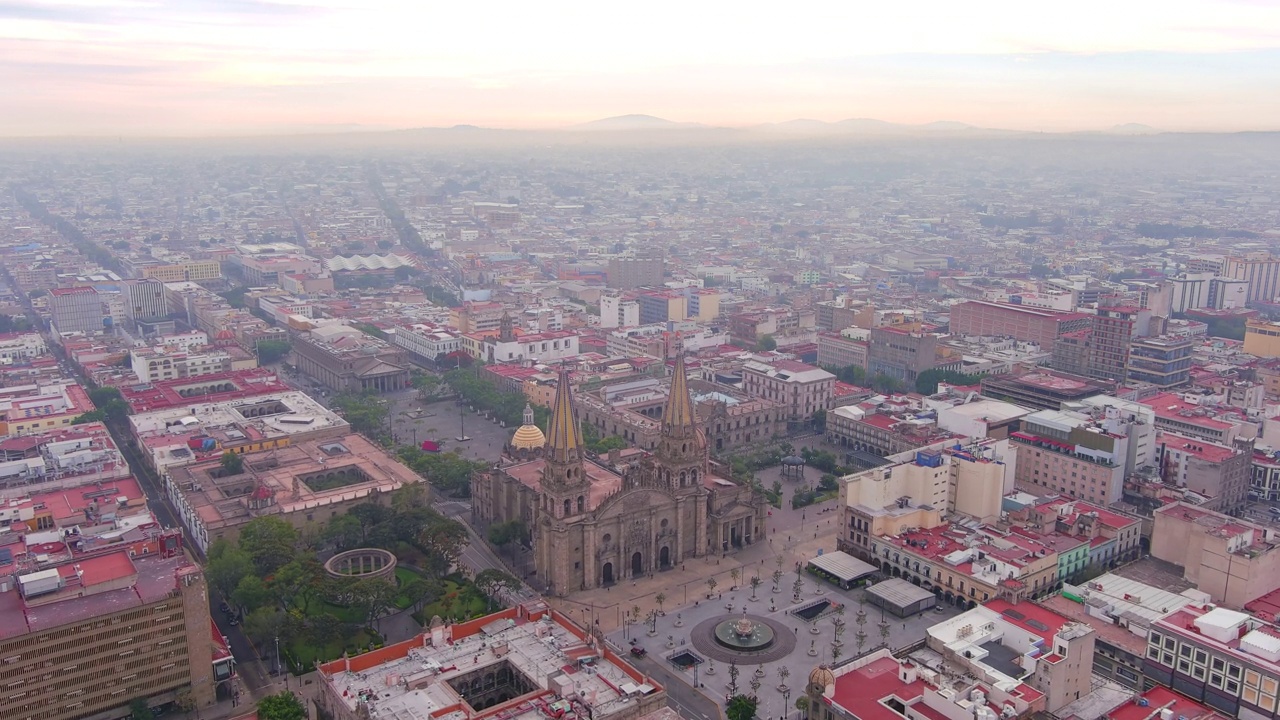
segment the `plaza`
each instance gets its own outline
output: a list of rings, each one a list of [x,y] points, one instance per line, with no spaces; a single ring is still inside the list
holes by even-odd
[[[633,647],[643,648],[646,656],[637,664],[647,671],[657,664],[677,681],[698,689],[702,694],[723,706],[730,682],[730,661],[737,665],[737,693],[752,694],[751,681],[759,680],[757,717],[783,718],[802,694],[806,676],[813,667],[869,652],[884,645],[896,651],[923,641],[927,628],[961,613],[957,608],[942,607],[902,619],[883,611],[864,598],[864,588],[845,590],[805,572],[801,577],[799,601],[794,593],[797,577],[794,565],[787,567],[775,589],[771,577],[777,563],[768,565],[754,594],[746,577],[735,586],[717,586],[713,594],[705,582],[688,603],[677,605],[655,615],[641,614],[639,621],[627,621],[606,636],[614,646],[626,651]],[[765,625],[777,637],[764,648],[737,651],[712,639],[714,631],[744,618]],[[832,645],[838,620],[843,622],[842,652],[835,658]],[[859,609],[865,612],[864,641],[860,651],[857,639]]]

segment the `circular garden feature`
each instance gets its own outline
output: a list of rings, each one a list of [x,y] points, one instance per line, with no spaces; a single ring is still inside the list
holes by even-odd
[[[397,560],[394,554],[386,550],[378,548],[360,548],[339,553],[330,558],[324,565],[325,571],[332,577],[349,577],[359,579],[382,579],[394,584]]]

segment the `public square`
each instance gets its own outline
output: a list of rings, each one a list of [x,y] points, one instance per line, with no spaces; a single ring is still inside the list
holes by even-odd
[[[784,718],[802,692],[809,671],[821,663],[833,661],[832,646],[837,618],[844,622],[840,659],[859,655],[857,614],[861,607],[865,613],[863,654],[885,644],[897,650],[922,640],[928,627],[962,612],[950,606],[902,619],[863,600],[864,589],[845,590],[804,572],[799,602],[792,593],[797,576],[793,565],[784,573],[775,591],[771,578],[775,565],[768,566],[754,595],[746,577],[736,586],[718,585],[713,595],[703,581],[696,593],[691,587],[689,603],[668,602],[666,611],[656,617],[656,630],[651,630],[643,612],[639,622],[629,622],[607,634],[608,641],[624,653],[637,646],[646,650],[644,659],[636,662],[643,670],[659,663],[667,672],[663,674],[698,690],[723,707],[730,681],[729,659],[736,661],[738,693],[750,695],[752,678],[759,678],[757,717]],[[745,609],[746,617],[790,638],[776,637],[769,647],[757,653],[736,652],[709,640],[705,630],[743,618]],[[589,610],[578,611],[581,618],[590,623]],[[783,690],[782,668],[789,673]],[[818,613],[810,620],[804,614]]]

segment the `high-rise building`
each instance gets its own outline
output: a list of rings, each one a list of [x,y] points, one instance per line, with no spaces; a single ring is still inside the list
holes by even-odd
[[[1080,413],[1045,410],[1025,416],[1021,430],[1009,436],[1017,454],[1016,485],[1029,492],[1042,494],[1059,493],[1107,506],[1121,500],[1126,473],[1154,459],[1154,426],[1142,418],[1115,407],[1107,407],[1096,417]]]
[[[164,285],[161,281],[153,279],[126,280],[123,286],[124,294],[124,307],[126,320],[134,327],[139,322],[153,321],[167,317],[170,312],[164,297]]]
[[[59,333],[83,333],[90,334],[102,331],[107,313],[103,299],[95,288],[90,286],[80,286],[65,288],[55,288],[50,291],[51,298],[50,305],[54,329]]]
[[[0,677],[8,688],[0,697],[0,716],[8,720],[68,720],[125,716],[132,701],[141,698],[153,706],[169,702],[188,689],[200,708],[214,703],[216,683],[231,677],[225,664],[215,677],[214,648],[206,584],[201,570],[183,555],[180,532],[169,532],[103,553],[77,557],[61,565],[34,566],[24,571],[10,563],[1,596]]]
[[[1270,303],[1280,296],[1280,259],[1265,253],[1254,253],[1249,255],[1226,257],[1222,275],[1239,280],[1245,280],[1248,284],[1248,301]]]
[[[1186,384],[1190,381],[1191,354],[1194,344],[1190,337],[1178,337],[1167,335],[1133,339],[1131,343],[1127,376],[1130,381],[1146,382],[1161,388],[1172,388]]]
[[[618,294],[603,294],[600,299],[600,327],[605,328],[632,327],[640,324],[640,307],[638,302]]]

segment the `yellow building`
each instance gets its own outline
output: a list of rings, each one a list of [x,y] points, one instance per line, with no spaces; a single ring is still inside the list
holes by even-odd
[[[219,262],[214,260],[192,260],[187,262],[149,265],[145,265],[139,268],[140,276],[145,279],[154,279],[164,282],[196,281],[217,279],[221,277],[221,267]]]
[[[1252,319],[1247,321],[1244,342],[1244,352],[1261,357],[1280,357],[1280,323]]]

